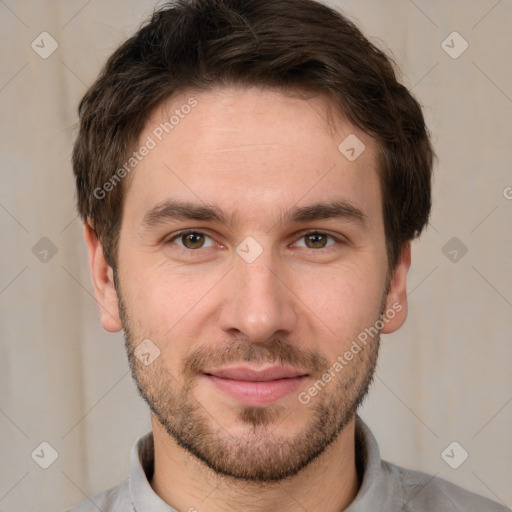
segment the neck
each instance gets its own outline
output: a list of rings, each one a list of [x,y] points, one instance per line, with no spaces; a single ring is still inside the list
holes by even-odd
[[[350,421],[329,448],[295,476],[276,483],[256,483],[237,480],[217,474],[180,446],[170,437],[157,420],[152,417],[153,432],[155,452],[155,470],[150,484],[157,495],[164,501],[176,509],[191,512],[223,512],[242,509],[248,512],[290,512],[300,510],[321,510],[325,512],[340,512],[346,509],[356,496],[360,484],[356,467],[355,452],[355,417]]]

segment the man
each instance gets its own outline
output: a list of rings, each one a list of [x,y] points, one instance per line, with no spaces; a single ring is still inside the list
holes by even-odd
[[[407,315],[406,278],[410,263],[410,243],[427,224],[431,205],[431,174],[434,155],[419,104],[396,79],[391,62],[342,15],[313,0],[177,0],[156,11],[151,20],[115,52],[79,106],[80,129],[72,157],[94,288],[106,331],[124,330],[132,376],[151,411],[152,431],[138,440],[132,449],[130,479],[77,505],[72,511],[283,511],[502,511],[506,508],[447,482],[381,461],[376,440],[356,413],[373,379],[381,334],[399,330]]]

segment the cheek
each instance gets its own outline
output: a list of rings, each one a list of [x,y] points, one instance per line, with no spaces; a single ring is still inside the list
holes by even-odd
[[[367,327],[373,325],[378,318],[384,293],[384,281],[379,273],[361,270],[355,266],[346,266],[337,272],[319,273],[309,273],[306,280],[303,276],[296,284],[294,291],[304,304],[302,308],[304,312],[311,320],[310,329],[326,331],[337,350],[348,343]]]
[[[187,351],[204,337],[204,329],[217,329],[216,320],[222,307],[230,307],[229,297],[233,294],[233,268],[223,265],[170,264],[165,258],[141,253],[124,260],[120,268],[123,293],[136,332],[159,341],[164,346],[168,340],[173,340],[173,353]],[[365,328],[373,325],[379,315],[384,287],[384,271],[375,260],[375,250],[368,250],[348,258],[341,263],[317,264],[296,263],[281,266],[280,277],[290,291],[283,290],[282,300],[295,309],[299,318],[295,335],[328,354],[332,350],[338,353]]]
[[[199,310],[198,305],[204,301],[209,290],[214,288],[222,275],[212,270],[207,272],[198,270],[189,266],[172,266],[167,262],[148,263],[149,258],[141,257],[138,261],[135,257],[131,262],[131,266],[125,261],[125,268],[130,268],[130,272],[125,272],[122,279],[123,287],[123,295],[128,305],[131,317],[140,330],[150,331],[152,335],[158,338],[176,338],[176,333],[188,327],[189,331],[195,325],[194,316],[197,317]]]

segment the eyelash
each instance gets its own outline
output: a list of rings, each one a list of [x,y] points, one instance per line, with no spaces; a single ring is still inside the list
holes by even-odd
[[[324,231],[315,230],[311,230],[302,233],[297,239],[298,240],[302,239],[308,236],[314,234],[325,236],[335,241],[337,243],[321,248],[313,248],[303,247],[303,249],[317,252],[320,250],[327,251],[334,248],[338,245],[346,243],[346,241],[331,234]],[[176,240],[189,234],[200,234],[213,240],[213,238],[206,232],[199,229],[189,229],[177,233],[173,235],[165,241],[165,244],[173,243]],[[203,247],[196,249],[191,249],[177,245],[178,248],[185,252],[190,253],[197,252],[201,249],[206,249]]]

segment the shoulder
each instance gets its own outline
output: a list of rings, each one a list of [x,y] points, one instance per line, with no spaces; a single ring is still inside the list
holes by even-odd
[[[507,507],[484,497],[469,491],[444,479],[422,472],[408,469],[395,465],[386,461],[382,461],[383,469],[387,472],[396,474],[400,479],[403,502],[403,510],[409,512],[415,512],[435,510],[441,512],[512,512]]]
[[[118,484],[87,499],[67,510],[64,512],[98,512],[99,509],[103,512],[132,512],[134,509],[130,499],[129,486],[129,478],[127,478]]]

